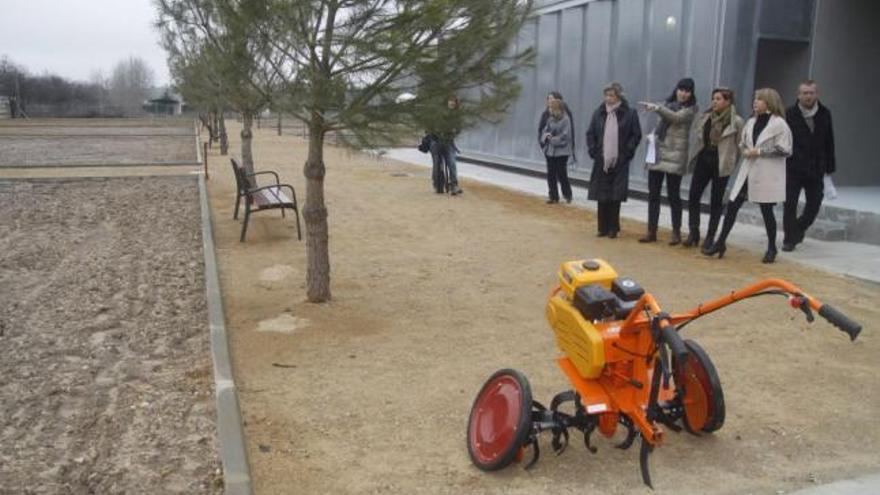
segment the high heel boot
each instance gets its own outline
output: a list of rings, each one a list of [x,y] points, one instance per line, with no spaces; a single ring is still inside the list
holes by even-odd
[[[700,235],[699,230],[691,230],[686,240],[682,243],[683,247],[689,248],[698,245],[700,240]]]
[[[708,249],[704,248],[701,252],[705,255],[710,256],[718,255],[719,259],[723,257],[726,251],[726,240],[736,221],[736,209],[731,212],[731,208],[728,208],[728,212],[725,214],[722,229],[718,239],[714,241]]]

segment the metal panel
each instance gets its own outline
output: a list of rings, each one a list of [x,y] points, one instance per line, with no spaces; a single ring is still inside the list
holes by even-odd
[[[696,80],[698,99],[705,104],[719,72],[751,82],[753,71],[756,1],[747,0],[549,0],[538,3],[540,13],[522,29],[516,48],[536,47],[536,67],[522,70],[518,77],[522,87],[521,95],[502,123],[484,125],[463,134],[458,143],[466,156],[511,163],[530,169],[544,170],[544,161],[536,142],[536,124],[544,105],[546,93],[554,89],[562,92],[574,116],[579,163],[574,176],[588,174],[592,164],[587,155],[584,137],[591,115],[602,102],[602,88],[612,80],[620,81],[632,105],[641,100],[663,100],[681,77],[690,76]],[[643,176],[640,151],[632,168],[633,187],[643,187]],[[642,113],[643,128],[647,130],[656,125],[656,118]],[[732,19],[732,26],[725,25],[724,18]],[[721,50],[722,43],[728,43],[727,52]],[[726,57],[724,64],[719,58],[723,52]],[[744,32],[746,39],[737,39]]]
[[[688,30],[686,45],[686,73],[691,75],[696,81],[696,96],[701,108],[708,108],[711,90],[718,85],[715,72],[720,32],[723,28],[721,20],[720,0],[691,0],[692,9],[686,26],[682,23],[683,28]]]
[[[809,40],[812,34],[814,0],[762,0],[761,4],[759,25],[761,37],[778,39],[801,40]]]
[[[533,149],[536,145],[536,113],[543,105],[538,96],[539,92],[536,82],[536,69],[532,68],[523,71],[520,81],[522,85],[522,91],[514,112],[512,136],[513,140],[511,148],[496,151],[495,153],[513,157],[527,158],[534,153]],[[537,43],[538,26],[537,21],[529,21],[524,28],[519,43],[521,48],[535,47]]]
[[[615,35],[612,39],[611,77],[623,85],[624,90],[629,96],[629,100],[634,101],[632,97],[643,98],[645,93],[646,69],[647,54],[645,41],[646,19],[646,6],[648,2],[644,0],[636,1],[630,0],[613,2],[617,12],[614,18]]]
[[[609,80],[613,7],[613,2],[596,2],[586,6],[584,52],[584,82],[581,95],[581,105],[579,112],[583,117],[583,123],[580,128],[579,144],[583,144],[583,151],[579,166],[587,169],[591,166],[586,151],[585,135],[590,118],[597,107],[602,103],[602,88]]]
[[[652,10],[649,35],[650,43],[648,48],[650,59],[648,78],[648,88],[645,97],[653,101],[659,101],[669,96],[671,90],[678,80],[685,76],[685,60],[681,57],[683,36],[683,0],[654,0]]]

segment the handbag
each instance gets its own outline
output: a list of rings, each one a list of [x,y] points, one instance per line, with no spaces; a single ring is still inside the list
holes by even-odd
[[[426,133],[422,138],[417,148],[420,152],[425,153],[429,153],[434,140],[434,136]]]

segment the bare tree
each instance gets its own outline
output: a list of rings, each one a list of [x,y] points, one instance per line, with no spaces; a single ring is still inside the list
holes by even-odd
[[[108,85],[110,103],[126,115],[136,115],[143,112],[143,105],[154,83],[154,73],[144,60],[138,57],[133,56],[117,63],[114,67]]]

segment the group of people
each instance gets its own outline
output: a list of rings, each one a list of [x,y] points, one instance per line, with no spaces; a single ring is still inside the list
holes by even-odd
[[[722,87],[712,90],[710,108],[700,114],[693,79],[680,80],[665,102],[641,102],[645,110],[658,114],[659,122],[651,137],[656,145],[656,156],[648,164],[649,203],[647,232],[639,241],[645,243],[656,242],[662,186],[665,181],[673,228],[669,245],[700,246],[704,255],[724,257],[727,239],[735,223],[738,211],[746,200],[759,204],[767,236],[767,248],[762,261],[770,264],[776,260],[777,224],[773,208],[776,203],[784,202],[782,251],[793,251],[817,216],[823,196],[824,178],[835,171],[834,146],[831,113],[818,100],[818,88],[813,80],[804,81],[798,88],[797,103],[786,109],[778,92],[768,87],[755,91],[750,118],[746,122],[737,114],[733,90]],[[629,166],[642,139],[638,112],[630,106],[619,83],[611,83],[603,89],[604,102],[593,113],[586,136],[588,154],[593,161],[588,198],[598,202],[598,236],[616,238],[620,230],[620,205],[628,196]],[[559,203],[559,187],[565,200],[570,203],[572,194],[567,172],[567,162],[574,157],[574,128],[571,113],[558,91],[547,95],[547,109],[541,117],[538,128],[538,141],[546,158],[549,203]],[[682,177],[692,173],[688,201],[688,237],[682,241],[682,203],[680,192]],[[711,186],[709,225],[701,245],[700,220],[701,198],[707,186]],[[722,202],[730,177],[741,160],[741,165],[731,188],[722,224]],[[805,191],[806,205],[801,215],[796,214],[801,191]]]

